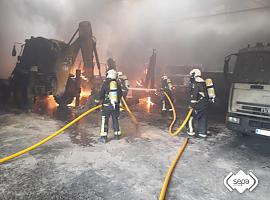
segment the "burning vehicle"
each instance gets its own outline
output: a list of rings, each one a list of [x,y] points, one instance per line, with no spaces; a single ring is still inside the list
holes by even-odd
[[[79,105],[81,89],[81,69],[76,70],[75,75],[70,73],[80,50],[82,55],[84,70],[84,76],[88,83],[90,88],[97,78],[94,74],[94,57],[99,71],[99,77],[101,80],[101,71],[96,46],[96,41],[93,35],[91,25],[88,21],[79,22],[79,26],[68,43],[52,39],[49,39],[41,37],[31,37],[30,39],[26,39],[24,44],[21,44],[21,48],[19,56],[17,56],[17,63],[9,79],[9,84],[10,96],[16,106],[23,109],[28,109],[32,107],[37,97],[42,97],[52,95],[57,103],[61,106],[65,106],[71,103],[76,96],[76,105]],[[16,56],[17,52],[14,44],[12,55]],[[78,34],[77,40],[74,38]]]

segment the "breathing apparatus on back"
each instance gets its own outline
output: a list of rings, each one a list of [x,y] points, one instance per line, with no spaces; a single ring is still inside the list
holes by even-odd
[[[167,88],[171,91],[173,88],[172,81],[167,77],[169,76],[164,75],[161,77],[161,81],[165,83],[165,87]]]
[[[118,93],[117,80],[116,82],[117,76],[117,72],[113,69],[109,70],[108,70],[106,79],[111,79],[109,85],[109,93],[108,95],[110,102],[115,109],[116,104],[120,103],[118,101]]]
[[[215,93],[214,85],[212,79],[209,78],[205,80],[208,94],[209,100],[210,102],[214,103],[215,101],[216,94]]]
[[[215,101],[215,96],[216,98],[214,86],[212,79],[209,78],[204,81],[201,77],[201,71],[198,69],[194,69],[190,71],[190,80],[192,85],[196,82],[205,82],[207,90],[208,97],[210,102],[214,103]]]

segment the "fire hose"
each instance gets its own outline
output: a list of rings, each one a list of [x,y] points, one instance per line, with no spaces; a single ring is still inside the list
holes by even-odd
[[[173,111],[173,120],[170,125],[169,128],[169,132],[172,136],[176,136],[185,126],[189,119],[191,115],[193,110],[192,108],[190,109],[189,110],[189,111],[180,127],[175,131],[173,131],[173,128],[176,121],[176,113],[175,108],[172,101],[169,96],[165,91],[164,93],[168,100],[170,104]]]
[[[166,192],[168,187],[171,176],[177,163],[184,151],[188,143],[189,139],[189,137],[185,139],[183,145],[181,146],[175,159],[171,165],[169,169],[165,178],[159,198],[159,200],[164,200],[166,196]],[[168,100],[172,108],[173,112],[173,120],[170,125],[169,127],[169,131],[170,135],[175,136],[181,131],[188,121],[191,115],[193,110],[191,108],[189,111],[181,126],[174,132],[172,130],[176,120],[176,113],[175,108],[172,101],[169,96],[165,91],[164,93]]]
[[[100,108],[102,106],[100,105],[97,106],[92,108],[85,112],[84,113],[73,120],[60,129],[44,139],[37,143],[25,149],[11,155],[0,159],[0,164],[1,164],[12,159],[17,157],[34,149],[40,146],[53,138],[61,133],[66,129],[73,125],[73,124],[77,122],[84,117],[94,111]]]
[[[122,97],[122,101],[125,107],[125,108],[130,116],[132,120],[135,125],[138,125],[138,122],[136,118],[132,112],[131,111],[127,103],[126,104],[126,100]]]
[[[40,146],[58,135],[71,126],[87,115],[100,108],[101,108],[101,104],[90,109],[79,116],[70,122],[60,129],[44,139],[37,143],[29,147],[11,155],[0,159],[0,164],[1,164],[19,156],[28,152]],[[125,100],[123,99],[122,99],[126,109],[131,117],[133,122],[134,122],[137,126],[138,122],[136,118],[131,111],[128,106]]]
[[[163,184],[163,185],[159,198],[159,200],[164,200],[166,196],[166,193],[169,182],[172,174],[177,163],[185,149],[188,143],[189,139],[190,138],[186,138],[184,141],[183,145],[181,146],[175,159],[171,165],[168,172],[167,173],[165,180]]]

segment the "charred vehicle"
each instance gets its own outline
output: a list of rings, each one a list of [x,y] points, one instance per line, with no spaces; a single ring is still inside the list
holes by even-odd
[[[265,45],[261,43],[257,43],[257,45],[253,47],[249,46],[246,48],[242,49],[237,53],[229,55],[225,57],[224,66],[224,71],[225,75],[231,82],[230,92],[228,106],[228,110],[226,120],[226,124],[229,129],[245,134],[256,134],[270,136],[270,44]],[[230,74],[229,63],[232,56],[236,56],[236,60],[233,71]]]
[[[73,35],[68,43],[52,39],[48,39],[41,37],[32,37],[26,40],[24,44],[22,44],[20,54],[17,58],[17,63],[9,79],[9,87],[16,106],[20,108],[31,108],[34,102],[36,97],[41,96],[53,95],[56,101],[60,106],[70,104],[73,100],[74,97],[80,97],[80,79],[81,73],[79,69],[76,72],[76,76],[72,75],[70,71],[75,61],[79,51],[81,51],[85,75],[91,85],[94,78],[94,56],[100,73],[100,68],[96,46],[96,42],[93,36],[90,22],[84,21],[79,24],[79,27]],[[15,44],[11,55],[16,56]],[[78,33],[78,36],[75,40],[75,38]]]

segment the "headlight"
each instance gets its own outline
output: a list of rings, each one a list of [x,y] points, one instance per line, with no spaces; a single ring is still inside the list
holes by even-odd
[[[232,123],[239,124],[240,124],[240,118],[234,117],[228,117],[227,120],[228,121]]]

